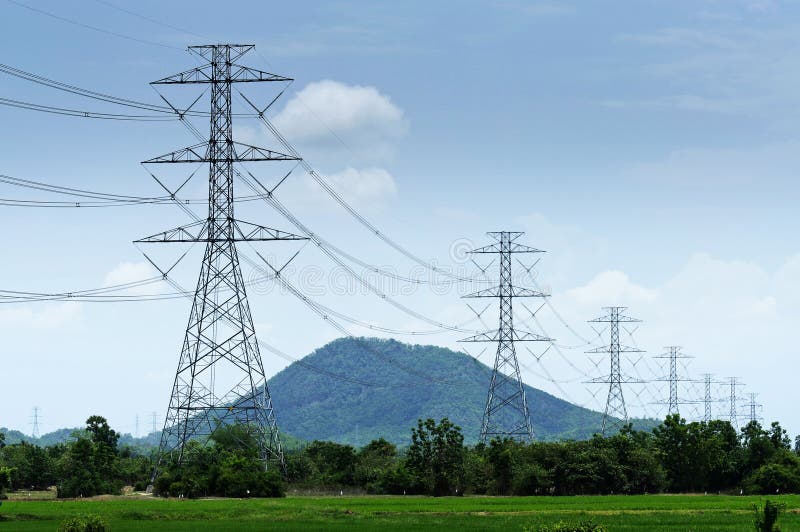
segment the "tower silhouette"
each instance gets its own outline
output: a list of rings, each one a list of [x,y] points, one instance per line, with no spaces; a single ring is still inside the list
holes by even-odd
[[[160,441],[159,463],[168,455],[175,455],[179,463],[184,460],[188,441],[194,439],[203,442],[220,427],[233,424],[242,426],[257,442],[262,459],[284,465],[284,456],[248,301],[235,242],[255,241],[302,240],[300,236],[236,219],[234,215],[234,164],[241,162],[298,160],[297,157],[233,141],[232,90],[233,83],[287,81],[291,79],[237,64],[238,59],[252,49],[253,45],[218,44],[190,47],[190,51],[204,60],[204,65],[155,81],[152,85],[205,84],[210,87],[210,132],[209,141],[148,160],[142,164],[185,163],[209,163],[208,219],[140,239],[142,243],[205,242],[205,251]]]
[[[669,351],[662,355],[657,356],[652,358],[659,359],[669,359],[669,374],[668,378],[656,379],[660,381],[667,381],[669,384],[669,397],[667,402],[669,415],[679,414],[679,403],[695,403],[696,401],[679,400],[678,393],[678,384],[682,381],[688,381],[689,379],[679,377],[678,372],[677,363],[679,359],[688,359],[693,357],[682,354],[680,346],[669,346],[665,348]]]
[[[640,349],[621,345],[619,338],[620,323],[638,323],[642,321],[622,314],[628,307],[605,307],[606,315],[589,321],[592,323],[607,323],[609,327],[609,344],[589,351],[587,353],[609,353],[610,371],[608,375],[592,379],[588,383],[601,383],[610,385],[601,429],[603,435],[612,430],[618,430],[628,422],[628,415],[622,387],[622,383],[636,383],[641,382],[621,373],[620,353],[644,352]]]
[[[732,426],[738,431],[739,426],[738,422],[737,401],[741,399],[737,394],[737,388],[743,384],[738,381],[737,377],[730,377],[729,380],[730,391],[729,404],[729,420]]]
[[[513,299],[517,297],[547,297],[545,293],[513,285],[512,255],[526,253],[542,253],[542,251],[516,242],[525,233],[502,231],[486,233],[489,237],[495,239],[495,243],[471,251],[472,254],[496,254],[500,256],[499,266],[500,282],[498,286],[478,291],[464,296],[468,298],[499,298],[499,326],[497,330],[489,331],[461,340],[463,342],[488,342],[497,343],[497,350],[481,427],[480,441],[484,443],[495,437],[531,440],[534,434],[526,396],[520,373],[519,365],[514,344],[523,341],[551,341],[551,339],[534,333],[515,330],[513,322]]]

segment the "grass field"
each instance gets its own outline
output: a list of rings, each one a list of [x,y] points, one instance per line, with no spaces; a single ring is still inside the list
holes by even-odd
[[[283,499],[240,500],[236,499],[189,500],[113,497],[85,500],[5,501],[0,509],[0,530],[29,531],[54,530],[65,517],[94,513],[105,517],[114,531],[145,530],[149,531],[222,530],[240,531],[277,529],[286,530],[507,530],[512,531],[559,520],[576,521],[588,519],[607,525],[610,531],[753,531],[752,506],[763,499],[759,497],[709,496],[651,496],[562,497],[474,497],[452,498],[398,497],[291,497]],[[800,530],[800,496],[769,497],[787,506],[780,523],[784,531]]]

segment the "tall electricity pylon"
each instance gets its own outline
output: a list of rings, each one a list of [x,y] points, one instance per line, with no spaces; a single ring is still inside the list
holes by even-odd
[[[235,424],[242,426],[257,442],[261,457],[265,462],[274,461],[284,468],[284,456],[237,253],[236,242],[255,241],[302,240],[300,236],[238,220],[234,217],[234,164],[242,162],[299,160],[293,156],[236,142],[233,138],[231,93],[233,83],[287,81],[291,79],[240,65],[238,59],[252,49],[253,45],[220,44],[190,47],[206,64],[154,82],[152,85],[205,84],[210,87],[210,134],[207,142],[151,159],[142,164],[179,163],[209,163],[208,219],[138,240],[145,243],[203,242],[206,246],[160,443],[159,463],[168,455],[175,455],[179,463],[184,460],[187,441],[197,438],[202,443],[220,427]]]
[[[552,341],[552,339],[534,333],[515,330],[513,323],[513,299],[517,297],[548,297],[545,293],[514,285],[512,273],[512,255],[524,253],[542,253],[542,251],[516,242],[525,233],[503,231],[486,233],[489,237],[495,239],[495,243],[471,251],[472,254],[499,254],[500,282],[498,286],[478,291],[463,297],[470,298],[498,298],[500,303],[499,330],[486,332],[461,340],[463,342],[496,342],[498,346],[490,383],[480,434],[480,441],[484,443],[493,438],[511,438],[532,441],[534,434],[514,343],[524,341]]]
[[[762,419],[758,414],[759,409],[763,406],[759,403],[756,403],[755,398],[756,400],[757,394],[755,393],[749,393],[749,403],[746,405],[749,409],[749,422],[759,421]]]
[[[656,359],[669,359],[669,378],[656,379],[659,381],[667,381],[669,384],[668,415],[679,414],[679,405],[681,402],[678,397],[678,384],[682,381],[688,381],[689,379],[679,378],[677,364],[678,359],[689,359],[694,357],[685,355],[680,352],[681,346],[669,346],[665,348],[669,351],[662,355],[652,357]],[[696,401],[681,401],[684,403],[693,403]]]
[[[39,418],[39,406],[33,408],[32,419],[32,431],[31,436],[38,439],[40,437]]]
[[[729,380],[730,391],[729,406],[729,420],[732,426],[738,431],[739,426],[738,422],[737,401],[741,399],[737,394],[737,388],[743,384],[738,381],[737,377],[730,377]]]
[[[602,435],[606,434],[608,430],[618,430],[628,422],[628,416],[622,387],[622,383],[642,383],[632,378],[624,375],[621,370],[620,353],[639,353],[644,352],[637,348],[620,345],[619,330],[620,323],[640,323],[641,320],[628,317],[623,314],[627,307],[604,307],[606,314],[599,318],[590,321],[590,323],[609,323],[610,342],[607,346],[601,347],[588,351],[588,353],[608,353],[610,361],[610,371],[609,375],[593,379],[587,382],[595,384],[608,384],[609,388],[602,426]]]
[[[704,421],[707,423],[714,419],[712,411],[712,403],[721,401],[718,399],[714,399],[712,395],[712,384],[720,384],[713,380],[713,375],[707,372],[704,376],[704,396],[703,400],[704,406]]]

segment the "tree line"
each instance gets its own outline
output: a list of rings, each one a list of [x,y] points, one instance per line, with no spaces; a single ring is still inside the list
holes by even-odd
[[[627,426],[615,435],[579,441],[529,442],[501,439],[473,446],[464,446],[461,428],[447,420],[421,420],[411,431],[411,444],[403,449],[381,438],[360,448],[326,441],[315,441],[287,454],[285,472],[275,466],[265,468],[259,457],[258,444],[247,429],[234,426],[219,428],[207,445],[191,442],[180,465],[174,460],[161,464],[154,488],[158,495],[182,497],[222,496],[235,497],[271,497],[284,495],[287,490],[328,493],[342,490],[379,494],[470,495],[562,495],[676,493],[800,493],[800,436],[793,443],[777,421],[766,428],[754,420],[737,432],[728,421],[689,422],[673,414],[651,431],[639,431]],[[81,497],[119,493],[126,485],[143,492],[149,484],[155,464],[155,449],[119,445],[119,436],[101,416],[93,416],[68,442],[45,447],[24,443],[5,445],[0,433],[0,494],[7,490],[42,490],[55,485],[59,497]]]

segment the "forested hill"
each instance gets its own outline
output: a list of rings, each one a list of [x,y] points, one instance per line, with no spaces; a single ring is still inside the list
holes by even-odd
[[[436,346],[410,345],[391,340],[343,338],[332,342],[286,368],[271,379],[269,385],[280,430],[304,440],[329,440],[362,446],[378,436],[400,445],[409,444],[411,427],[416,425],[417,419],[446,417],[462,427],[466,443],[471,444],[478,440],[491,369],[467,355]],[[599,431],[603,414],[577,406],[526,385],[527,398],[537,440],[584,439]]]

